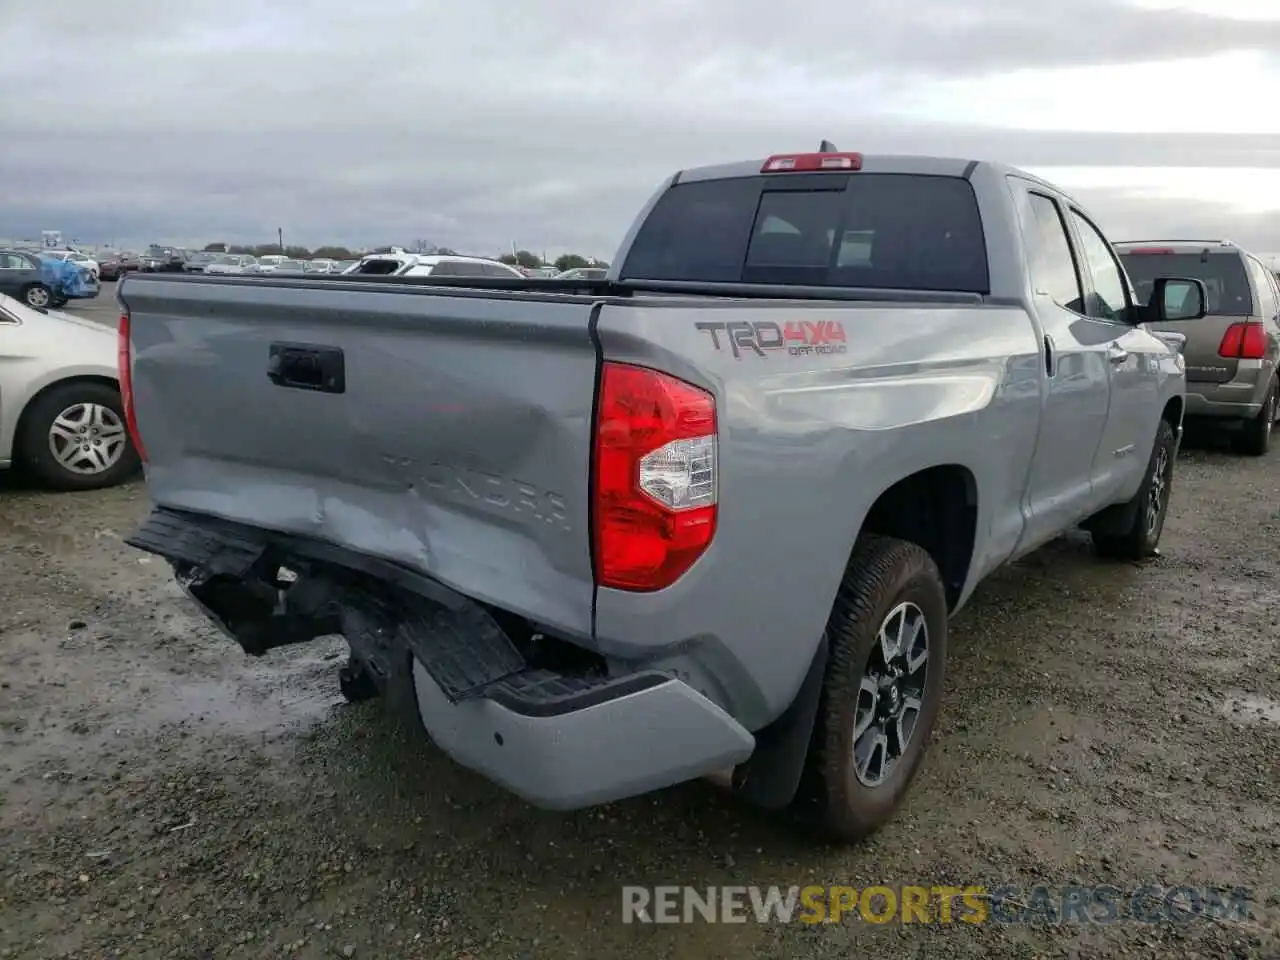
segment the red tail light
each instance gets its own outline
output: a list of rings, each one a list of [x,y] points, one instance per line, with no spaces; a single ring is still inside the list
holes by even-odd
[[[118,328],[118,375],[121,397],[127,428],[134,446],[141,460],[146,463],[147,457],[137,428],[132,383],[131,333],[129,312],[121,313]]]
[[[714,535],[717,517],[717,427],[715,399],[710,393],[674,377],[641,367],[607,361],[603,367],[595,431],[595,470],[593,494],[593,529],[596,583],[601,586],[637,592],[657,591],[677,581],[707,549]]]
[[[1224,358],[1237,359],[1264,359],[1267,352],[1267,336],[1264,324],[1257,322],[1241,322],[1231,324],[1224,334],[1219,346],[1219,355]]]

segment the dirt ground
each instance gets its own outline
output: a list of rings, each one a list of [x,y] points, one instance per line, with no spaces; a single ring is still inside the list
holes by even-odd
[[[185,604],[161,563],[121,544],[149,507],[141,484],[89,495],[48,495],[0,479],[0,958],[447,957],[666,958],[977,957],[1280,957],[1280,452],[1260,461],[1194,448],[1181,456],[1162,559],[1144,567],[1098,564],[1082,538],[1065,538],[992,578],[955,623],[947,698],[933,747],[902,814],[878,836],[857,848],[830,848],[749,810],[702,783],[568,816],[536,811],[454,765],[413,731],[397,727],[380,704],[342,705],[335,680],[341,649],[315,644],[250,661]],[[622,884],[1062,885],[1077,882],[1134,890],[1149,884],[1250,888],[1252,918],[1156,923],[903,926],[897,923],[636,925],[621,923]]]

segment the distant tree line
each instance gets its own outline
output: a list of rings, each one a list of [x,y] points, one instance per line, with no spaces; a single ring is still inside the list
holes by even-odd
[[[204,252],[252,255],[256,257],[283,254],[292,259],[321,259],[346,260],[357,259],[362,253],[342,246],[321,246],[313,250],[305,247],[286,245],[282,250],[279,244],[238,245],[217,242],[208,244],[204,248]],[[561,271],[582,267],[608,267],[607,262],[575,254],[564,254],[547,263],[541,257],[527,250],[518,250],[513,253],[501,255],[498,259],[502,262],[530,269],[536,269],[549,266]],[[417,252],[439,255],[458,255],[458,251],[445,247],[427,247],[419,242]]]
[[[501,262],[529,269],[536,269],[546,266],[551,266],[560,271],[583,267],[609,267],[607,262],[574,254],[563,254],[549,263],[544,261],[541,257],[527,250],[518,250],[511,254],[504,254],[498,258]]]
[[[238,245],[218,242],[208,244],[203,248],[205,252],[251,255],[257,257],[282,254],[292,259],[311,259],[315,258],[339,260],[349,260],[358,258],[358,254],[345,247],[339,246],[322,246],[312,250],[308,248],[294,245],[287,245],[282,249],[278,244]]]

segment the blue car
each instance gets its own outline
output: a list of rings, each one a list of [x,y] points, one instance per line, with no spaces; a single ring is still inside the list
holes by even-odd
[[[42,270],[42,279],[52,294],[51,306],[58,307],[73,299],[89,299],[97,297],[100,291],[99,280],[88,270],[71,261],[48,256],[41,256]]]

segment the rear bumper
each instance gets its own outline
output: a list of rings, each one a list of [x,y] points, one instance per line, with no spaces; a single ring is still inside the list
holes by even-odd
[[[384,688],[411,685],[423,724],[434,741],[457,762],[484,775],[531,803],[547,809],[575,809],[636,795],[738,766],[752,755],[755,737],[721,708],[685,682],[665,673],[650,671],[610,677],[597,672],[563,673],[532,663],[488,609],[412,571],[321,544],[214,519],[159,508],[127,543],[170,560],[186,593],[213,622],[251,654],[333,633],[344,634],[355,656]],[[254,613],[254,591],[261,598],[265,575],[283,566],[300,572],[285,592]]]
[[[537,709],[490,696],[453,703],[421,662],[415,659],[413,680],[421,718],[432,739],[459,764],[478,772],[531,803],[545,809],[576,809],[640,794],[733,767],[749,758],[755,739],[720,708],[681,681],[671,678],[578,706],[565,705],[566,709]]]
[[[1245,420],[1255,418],[1263,408],[1261,402],[1211,399],[1202,395],[1187,391],[1184,418],[1224,419],[1229,420]]]
[[[1184,416],[1225,420],[1249,420],[1257,416],[1262,409],[1262,402],[1266,397],[1268,381],[1255,379],[1258,371],[1248,371],[1254,375],[1245,380],[1238,379],[1222,383],[1203,383],[1191,382],[1187,384],[1187,395]]]

